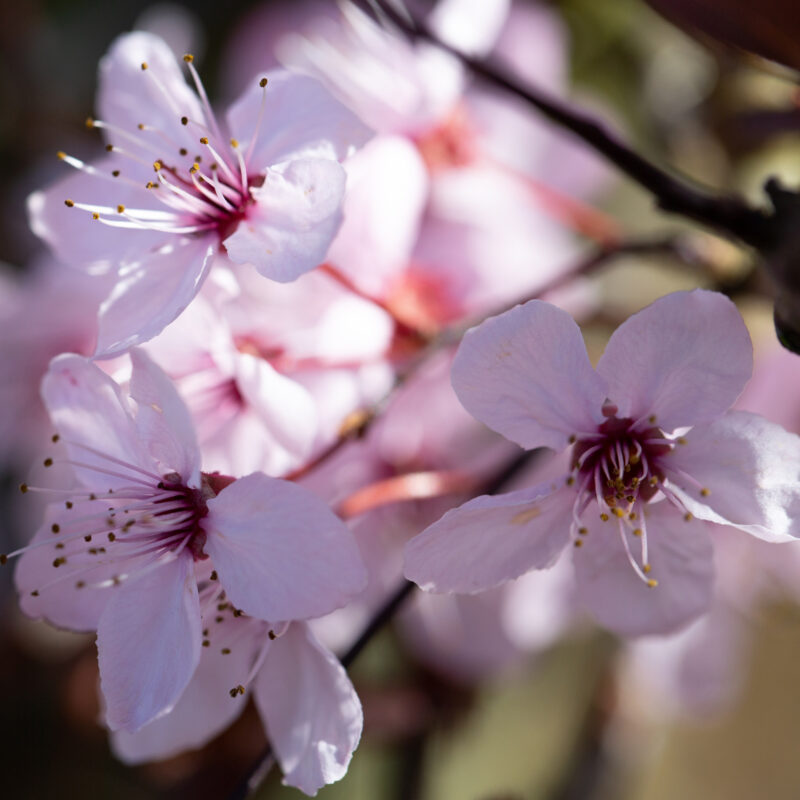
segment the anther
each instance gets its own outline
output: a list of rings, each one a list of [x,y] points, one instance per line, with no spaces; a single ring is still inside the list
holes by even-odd
[[[202,642],[202,646],[204,647],[208,647],[210,646],[210,642],[208,639],[204,639]]]
[[[51,527],[51,532],[54,534],[58,534],[60,531],[60,527],[59,525],[54,523]]]
[[[628,516],[628,518],[632,521],[637,519],[637,513],[633,511],[631,511]]]
[[[162,168],[162,163],[159,161],[155,161],[153,164],[154,171],[159,172]]]
[[[583,546],[583,541],[582,539],[578,539],[574,541],[574,547],[579,548]]]
[[[90,534],[88,534],[84,536],[84,541],[89,542],[93,541],[92,540],[92,535]]]
[[[65,508],[68,510],[73,508],[73,502],[69,500],[68,500],[66,501],[65,502]]]
[[[237,148],[239,147],[239,143],[237,139],[231,137],[230,142],[230,143],[233,148]]]
[[[63,160],[67,158],[67,154],[63,151],[58,151],[57,153],[57,157],[62,160]]]
[[[111,174],[112,174],[113,177],[119,177],[120,173],[120,170],[113,170]]]
[[[142,123],[138,123],[137,126],[138,129],[142,131],[145,129],[145,125]]]
[[[693,518],[693,514],[692,516],[691,512],[687,512],[684,516],[684,520],[689,523]]]
[[[609,520],[609,515],[604,512],[600,514],[600,519],[604,522]]]
[[[65,546],[63,542],[60,542],[55,545],[55,549],[59,550],[63,550]]]
[[[37,597],[39,596],[39,592],[38,590],[34,590],[30,593],[32,597]]]
[[[65,563],[66,563],[66,558],[64,557],[58,557],[52,562],[52,566],[56,568]]]
[[[107,537],[110,542],[114,542],[116,539],[116,535],[112,532],[107,533]]]
[[[654,579],[649,579],[646,585],[650,588],[654,588],[658,586],[658,581]]]
[[[589,533],[588,528],[584,527],[580,527],[579,529],[578,527],[578,534],[584,536],[585,536]]]
[[[100,217],[99,213],[95,212],[91,214],[91,216],[93,220],[97,221]]]
[[[148,65],[147,62],[143,62],[142,61],[141,66],[142,71],[146,70],[148,69]]]
[[[569,475],[566,480],[566,484],[567,486],[571,486],[575,484],[575,480],[574,476]]]
[[[652,567],[649,563],[642,565],[642,569],[645,574],[649,574],[651,571]]]
[[[43,463],[44,467],[48,467],[52,466],[53,462],[53,458],[47,457],[49,458],[44,459]]]
[[[625,516],[625,512],[620,508],[615,508],[614,507],[613,512],[616,517],[621,518]]]
[[[210,576],[210,580],[214,581],[218,579],[218,576],[216,570],[214,572],[213,570]]]
[[[70,199],[65,199],[64,203],[66,204],[64,205],[70,208],[74,207],[74,201]]]
[[[184,62],[188,63],[192,63],[194,59],[194,55],[186,53],[183,57]]]
[[[648,418],[648,422],[651,424],[655,424],[657,418],[656,415],[650,415]]]
[[[182,116],[180,121],[183,126],[187,126],[189,121],[188,117],[186,116]],[[182,153],[182,155],[184,154],[186,153]]]
[[[710,489],[706,488],[702,488],[700,491],[700,495],[704,497],[706,497],[710,495]]]
[[[113,144],[108,144],[105,146],[105,150],[108,152],[112,152],[114,148]]]
[[[75,587],[76,589],[80,589],[85,587],[85,582],[82,580],[80,580],[76,582]]]
[[[94,124],[94,119],[90,117],[87,117],[85,121],[85,125],[87,129],[91,129],[94,128],[95,122]]]
[[[676,442],[680,445],[685,445],[689,442],[688,441],[685,437],[679,437]]]
[[[209,139],[206,137],[201,137],[199,141],[200,141],[200,143],[204,145],[208,145],[209,143]]]
[[[268,78],[264,77],[259,81],[259,85],[262,89],[266,87],[268,83]]]
[[[642,529],[638,528],[637,528],[632,531],[633,535],[637,537],[642,537],[643,533]]]
[[[230,648],[222,648],[220,652],[222,653],[220,654],[227,655],[231,653],[231,652]]]
[[[268,634],[268,638],[271,640],[275,640],[277,637],[274,631],[269,629]]]
[[[7,555],[5,554],[0,554],[0,565],[4,565],[7,563],[8,559]]]
[[[21,493],[24,494],[28,492],[28,485],[25,483],[21,483],[19,487]]]
[[[118,214],[123,214],[125,211],[125,206],[121,204],[120,203],[117,207],[117,210]]]

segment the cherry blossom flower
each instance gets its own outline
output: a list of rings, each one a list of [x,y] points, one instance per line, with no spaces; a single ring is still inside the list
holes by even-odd
[[[659,633],[677,628],[702,613],[709,604],[713,571],[712,549],[705,521],[739,529],[770,542],[791,541],[800,534],[800,438],[755,415],[728,410],[743,388],[752,371],[752,350],[747,330],[733,303],[720,294],[698,290],[667,295],[626,321],[612,336],[596,370],[591,367],[577,326],[566,312],[541,301],[532,301],[487,321],[464,336],[451,376],[459,398],[471,414],[525,448],[545,447],[560,451],[571,445],[570,472],[563,478],[504,495],[478,497],[449,512],[410,543],[406,550],[406,575],[427,590],[476,593],[554,563],[568,543],[573,543],[578,597],[601,623],[623,634]]]
[[[284,782],[313,796],[323,785],[342,779],[361,736],[363,717],[360,703],[347,674],[335,656],[314,636],[306,622],[275,624],[241,616],[224,601],[209,609],[203,618],[205,645],[195,674],[173,710],[134,733],[119,731],[112,734],[112,748],[125,763],[138,763],[167,758],[185,750],[201,746],[232,723],[242,713],[251,690],[271,744],[284,774]]]
[[[346,173],[338,162],[368,138],[369,131],[315,80],[283,71],[253,79],[251,86],[229,110],[225,123],[214,115],[190,54],[183,58],[197,91],[190,90],[167,44],[151,34],[140,32],[120,36],[100,64],[99,117],[86,122],[106,135],[108,156],[93,166],[61,152],[60,157],[78,172],[49,190],[33,194],[28,201],[32,227],[66,262],[85,268],[117,270],[117,282],[101,309],[98,354],[114,355],[157,334],[191,302],[217,257],[226,255],[235,262],[252,264],[265,277],[287,283],[321,263],[340,224]]]
[[[81,356],[67,355],[56,358],[43,382],[43,398],[58,432],[54,437],[67,455],[48,457],[43,466],[59,473],[59,464],[71,467],[72,485],[50,490],[62,499],[48,506],[45,521],[29,546],[9,555],[21,555],[15,575],[24,612],[69,629],[97,630],[98,655],[107,722],[112,730],[134,731],[169,711],[178,701],[196,670],[205,640],[201,618],[222,601],[238,614],[263,620],[300,620],[324,614],[340,606],[364,587],[364,569],[351,535],[326,504],[295,484],[254,473],[238,479],[200,472],[200,456],[189,414],[167,378],[141,350],[133,350],[130,401],[107,374]]]

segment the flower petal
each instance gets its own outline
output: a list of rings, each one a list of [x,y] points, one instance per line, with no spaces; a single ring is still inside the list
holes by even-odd
[[[80,356],[68,354],[54,358],[42,383],[42,396],[53,423],[71,458],[88,466],[72,466],[76,476],[86,487],[108,489],[142,481],[141,474],[114,463],[85,448],[90,448],[118,460],[152,473],[154,484],[159,480],[156,465],[140,438],[127,403],[115,382],[91,362]],[[110,475],[104,470],[110,470],[121,475]]]
[[[253,79],[251,87],[229,108],[227,118],[231,132],[244,143],[249,143],[258,126],[264,97],[263,119],[260,126],[257,141],[248,165],[253,172],[262,172],[268,167],[300,157],[314,157],[342,160],[367,141],[373,133],[356,116],[332,96],[322,84],[312,78],[282,70],[267,74],[268,84],[265,90],[261,88],[257,79]],[[242,144],[246,151],[250,144]]]
[[[28,215],[31,227],[35,234],[44,240],[62,262],[86,271],[98,271],[118,267],[164,241],[165,233],[156,231],[132,229],[122,232],[117,228],[105,225],[93,219],[89,211],[67,206],[65,200],[115,208],[120,204],[128,208],[152,208],[153,197],[143,186],[136,188],[125,182],[106,180],[69,168],[71,174],[47,189],[32,193],[27,200]],[[109,176],[118,169],[121,175],[128,174],[130,161],[119,156],[113,155],[102,159],[92,165],[98,172]]]
[[[171,757],[186,750],[200,747],[230,725],[242,712],[247,701],[247,695],[230,696],[231,688],[244,681],[248,673],[253,654],[247,647],[231,648],[229,653],[223,655],[219,647],[203,647],[199,664],[191,680],[172,711],[160,717],[134,733],[123,730],[117,731],[112,735],[112,746],[115,753],[125,763],[134,764]]]
[[[314,795],[323,786],[343,778],[360,738],[363,722],[361,705],[345,670],[336,658],[314,636],[306,624],[294,623],[273,645],[256,679],[254,691],[256,703],[284,774],[284,783],[298,788],[307,794]]]
[[[142,145],[127,137],[122,141],[118,141],[112,130],[108,136],[112,144],[120,144],[149,164],[154,160],[153,151],[164,147],[158,132],[169,137],[172,147],[171,157],[176,159],[179,148],[184,147],[190,152],[185,158],[186,167],[190,167],[193,154],[197,152],[198,135],[195,127],[181,124],[181,117],[186,116],[195,123],[208,124],[197,96],[187,83],[176,59],[168,45],[158,36],[142,31],[120,35],[112,44],[108,52],[100,62],[97,107],[102,120],[136,136]],[[153,130],[139,130],[140,123]],[[132,168],[133,161],[128,161],[128,173]],[[152,171],[145,167],[146,174],[152,175]]]
[[[148,573],[116,588],[100,620],[97,640],[101,685],[107,706],[106,721],[111,730],[123,729],[133,732],[173,709],[188,684],[199,662],[201,642],[201,616],[192,559],[187,554],[153,569]]]
[[[106,358],[121,354],[131,347],[149,340],[158,334],[184,310],[196,295],[211,266],[217,247],[210,237],[185,238],[169,244],[141,259],[137,265],[121,277],[111,294],[101,307],[100,314],[98,340],[95,357]]]
[[[688,510],[698,518],[738,528],[759,538],[774,542],[791,541],[800,537],[800,437],[757,415],[747,412],[731,411],[709,425],[695,427],[685,436],[686,444],[679,445],[663,461],[670,488],[676,493]]]
[[[568,539],[574,493],[545,484],[497,496],[480,496],[449,512],[409,542],[405,550],[405,576],[427,591],[470,593],[480,592],[515,578],[532,569],[544,569],[553,565]]]
[[[342,221],[342,203],[345,185],[345,170],[335,161],[323,159],[302,159],[283,164],[269,171],[263,187],[252,190],[255,204],[233,234],[223,242],[229,256],[236,263],[251,263],[264,276],[280,282],[290,282],[320,264],[324,259]]]
[[[184,483],[194,487],[199,485],[200,454],[192,421],[186,406],[168,377],[150,358],[143,350],[135,348],[130,351],[132,370],[130,386],[130,395],[138,404],[136,423],[141,437],[148,445],[149,451],[159,464],[162,475],[174,471],[182,477]]]
[[[452,376],[453,387],[462,403],[471,414],[494,430],[526,448],[545,446],[558,450],[565,448],[571,434],[591,429],[602,419],[600,411],[607,394],[605,382],[591,367],[579,328],[567,313],[548,303],[533,300],[483,322],[464,336],[453,365]]]
[[[747,329],[735,305],[722,294],[699,289],[689,292],[676,292],[661,298],[631,317],[614,332],[596,369],[609,383],[609,398],[619,406],[619,416],[641,417],[655,415],[659,427],[666,431],[710,421],[728,409],[742,391],[752,372],[752,346]]]
[[[392,283],[408,266],[428,194],[429,180],[427,171],[418,150],[405,137],[381,136],[372,141],[344,164],[347,174],[347,190],[344,206],[344,222],[328,254],[328,260],[364,291],[374,296],[384,297]]]
[[[322,615],[340,607],[365,587],[366,574],[351,533],[325,503],[298,485],[256,472],[234,482],[208,502],[206,553],[211,557],[231,602],[251,616],[272,621],[303,619]]]
[[[650,587],[635,572],[627,557],[617,526],[612,521],[596,524],[586,523],[590,533],[583,539],[584,547],[575,549],[574,560],[578,597],[597,620],[606,627],[622,635],[631,636],[653,633],[667,633],[683,626],[707,610],[711,602],[714,570],[712,545],[705,523],[695,520],[686,521],[678,510],[666,501],[646,506],[648,558],[653,570],[649,575],[659,583]],[[634,555],[638,554],[642,541],[627,529],[625,534]]]

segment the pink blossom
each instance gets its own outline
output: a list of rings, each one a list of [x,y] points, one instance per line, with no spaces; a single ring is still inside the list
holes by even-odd
[[[168,46],[154,35],[141,32],[119,37],[101,62],[98,104],[101,118],[86,122],[107,136],[107,158],[91,166],[67,154],[59,154],[78,174],[28,199],[32,226],[66,262],[85,268],[116,270],[117,282],[101,309],[98,354],[113,355],[156,335],[190,303],[216,259],[227,255],[233,262],[252,264],[262,275],[280,282],[292,281],[321,262],[340,224],[345,174],[338,161],[369,137],[368,130],[314,80],[282,71],[254,78],[250,89],[230,108],[224,123],[214,115],[190,55],[183,57],[198,92],[189,89]]]
[[[273,624],[240,616],[225,602],[209,609],[203,616],[204,646],[198,667],[175,709],[136,732],[116,731],[111,738],[114,750],[124,762],[133,763],[162,759],[202,745],[231,724],[243,711],[251,691],[284,776],[284,782],[313,796],[323,785],[342,779],[360,738],[363,720],[361,705],[346,672],[333,654],[322,645],[304,622]]]
[[[410,543],[406,550],[406,575],[429,591],[474,593],[503,583],[530,570],[551,567],[568,543],[573,542],[578,596],[601,623],[624,634],[669,631],[701,614],[709,604],[713,570],[711,545],[703,520],[737,528],[770,542],[790,541],[800,535],[800,438],[757,416],[729,410],[752,371],[752,349],[746,328],[732,303],[722,295],[698,290],[667,295],[625,322],[613,335],[595,371],[590,364],[577,326],[565,311],[535,300],[487,321],[465,336],[453,367],[453,383],[460,400],[473,415],[524,448],[548,447],[558,451],[572,445],[569,475],[505,495],[478,497],[451,511]]]
[[[66,488],[51,491],[62,499],[48,506],[45,521],[29,547],[23,549],[15,576],[24,612],[66,628],[97,631],[98,657],[108,725],[113,730],[135,731],[170,710],[178,702],[199,663],[203,639],[201,616],[222,600],[241,614],[265,620],[296,620],[322,615],[341,605],[364,586],[364,570],[351,535],[325,504],[297,485],[255,473],[236,479],[200,473],[200,456],[189,414],[168,379],[141,350],[133,350],[130,398],[101,370],[78,355],[56,357],[43,381],[43,398],[58,433],[54,438],[67,455],[48,457],[43,466],[60,473],[59,464],[71,467]]]

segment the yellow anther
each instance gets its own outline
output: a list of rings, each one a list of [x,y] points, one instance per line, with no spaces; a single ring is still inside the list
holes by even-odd
[[[74,201],[70,199],[66,199],[64,202],[66,206],[70,208],[74,207]]]
[[[94,128],[95,123],[93,118],[89,117],[87,117],[85,121],[86,129],[90,129]]]
[[[199,164],[196,162],[191,165],[189,172],[193,174],[199,171]]]
[[[148,65],[147,62],[142,62],[141,64],[141,68],[143,71],[148,69]]]
[[[160,171],[162,168],[162,164],[161,162],[157,160],[157,161],[153,162],[153,167],[156,172]]]
[[[609,520],[609,515],[604,512],[600,514],[600,519],[604,522]]]
[[[97,221],[100,217],[99,213],[95,212],[93,212],[91,216],[93,220]]]
[[[588,534],[588,528],[584,527],[580,527],[578,530],[578,534],[584,536]]]
[[[209,139],[206,137],[201,137],[199,141],[200,141],[200,143],[204,145],[208,145],[209,143]]]
[[[67,154],[63,151],[58,151],[57,153],[57,157],[62,160],[66,158],[67,156]]]
[[[679,437],[676,442],[680,445],[685,445],[689,442],[688,441],[685,437]]]
[[[56,568],[60,566],[65,563],[66,563],[66,558],[64,556],[55,558],[51,565]]]
[[[566,484],[567,486],[571,486],[575,484],[575,480],[574,476],[568,476],[566,480]]]
[[[687,522],[691,521],[693,518],[693,514],[692,516],[691,512],[687,512],[684,516],[684,520]]]
[[[579,548],[583,546],[583,540],[579,539],[574,541],[574,547]]]
[[[184,62],[188,63],[192,63],[195,57],[191,54],[187,53],[188,54],[184,54],[183,58]]]
[[[649,574],[650,573],[652,568],[650,564],[648,563],[649,564],[644,564],[642,568],[645,574]]]
[[[268,83],[268,78],[264,77],[259,81],[259,85],[262,89],[266,87]]]
[[[654,579],[649,579],[646,585],[650,588],[654,588],[658,586],[658,581]]]
[[[573,444],[577,441],[577,437],[573,434],[568,437],[568,442],[569,444]]]
[[[117,207],[117,211],[119,214],[123,214],[125,211],[125,206],[121,204],[120,203]]]
[[[625,513],[623,509],[619,508],[614,508],[613,511],[614,515],[620,518],[624,517]]]
[[[156,188],[156,184],[150,181],[148,181],[145,185],[146,190],[147,189],[151,189]]]
[[[238,148],[239,144],[238,140],[234,138],[230,138],[230,143],[233,148]]]
[[[656,415],[650,415],[648,418],[649,423],[651,424],[655,424],[657,417],[656,419]]]
[[[706,497],[710,495],[710,489],[706,488],[702,488],[700,492],[701,496]]]
[[[21,483],[19,487],[21,493],[25,494],[28,490],[28,485],[25,483]]]
[[[637,528],[632,531],[633,535],[637,537],[642,537],[643,533],[642,529],[638,528]]]
[[[637,519],[637,513],[633,511],[631,511],[628,516],[628,518],[632,521]]]
[[[145,128],[145,127],[144,123],[138,123],[137,128],[140,130],[144,130]]]

